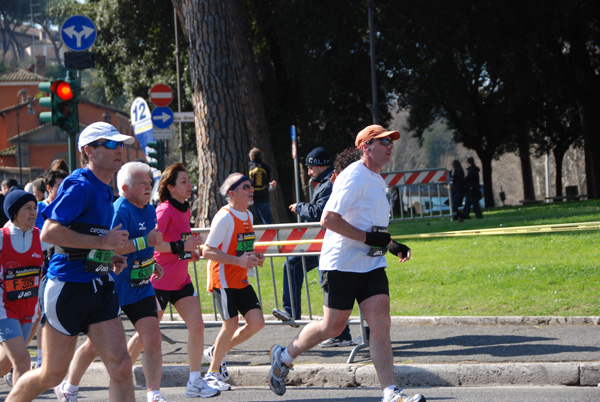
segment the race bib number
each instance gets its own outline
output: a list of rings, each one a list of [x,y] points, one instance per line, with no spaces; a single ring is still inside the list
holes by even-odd
[[[7,300],[12,301],[20,299],[24,299],[38,296],[38,290],[40,277],[41,267],[37,266],[28,266],[26,267],[9,268],[5,270],[4,278]]]
[[[370,247],[369,251],[367,253],[368,256],[373,257],[380,257],[385,255],[387,251],[386,247],[381,248],[377,247]],[[388,228],[386,227],[374,226],[373,225],[372,232],[383,232],[387,233],[388,232]]]
[[[136,287],[147,285],[150,281],[150,277],[154,271],[155,260],[152,257],[145,260],[134,260],[131,268],[130,285]]]
[[[254,232],[249,232],[245,233],[237,233],[237,239],[236,256],[240,256],[247,252],[254,252],[254,244],[256,237]]]
[[[86,259],[85,268],[85,272],[101,275],[107,275],[110,270],[111,262],[112,258],[114,255],[114,250],[101,250],[93,249],[88,252]]]

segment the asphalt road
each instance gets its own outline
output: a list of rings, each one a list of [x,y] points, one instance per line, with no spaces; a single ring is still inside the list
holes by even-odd
[[[505,402],[509,401],[530,402],[596,402],[600,400],[600,388],[588,387],[484,387],[480,388],[448,387],[439,388],[414,388],[406,389],[407,394],[421,393],[426,396],[428,402]],[[284,401],[307,402],[381,402],[381,393],[379,389],[373,388],[320,388],[288,387],[288,391],[284,396],[278,397],[266,387],[245,387],[227,391],[216,397],[205,399],[193,399],[184,397],[184,388],[179,387],[165,388],[163,393],[170,402],[189,402],[193,400],[245,402],[277,402]],[[105,389],[93,388],[82,388],[78,402],[106,402],[107,393]],[[49,392],[39,397],[34,401],[57,401],[53,393]],[[141,402],[146,401],[144,389],[136,389],[136,401]],[[5,399],[7,387],[4,383],[0,388],[0,398]]]

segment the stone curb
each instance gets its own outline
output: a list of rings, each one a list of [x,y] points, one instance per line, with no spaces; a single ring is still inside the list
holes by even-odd
[[[391,324],[410,325],[518,325],[600,325],[600,316],[391,316]],[[178,314],[173,314],[173,320],[170,320],[170,314],[165,314],[161,323],[178,322],[183,322]],[[203,320],[208,323],[220,324],[220,321],[214,321],[214,314],[203,314]],[[279,323],[272,315],[264,315],[265,320],[268,324]],[[349,319],[358,323],[359,316],[353,316]],[[313,316],[313,320],[320,320],[321,316]],[[308,320],[308,317],[303,317],[303,320]],[[305,323],[309,321],[299,321]]]
[[[524,363],[432,364],[394,365],[395,383],[404,386],[416,387],[503,386],[597,386],[600,382],[600,363],[587,363],[568,362],[564,363]],[[288,377],[288,386],[317,387],[354,387],[358,386],[373,387],[380,386],[373,364],[296,364]],[[267,386],[266,379],[270,366],[228,367],[231,375],[230,383],[234,386]],[[187,365],[164,365],[163,370],[161,387],[184,387],[187,381],[189,370]],[[108,376],[102,363],[93,363],[88,369],[81,382],[81,386],[104,387],[108,386]],[[145,387],[145,381],[141,366],[135,366],[133,372],[135,386]]]

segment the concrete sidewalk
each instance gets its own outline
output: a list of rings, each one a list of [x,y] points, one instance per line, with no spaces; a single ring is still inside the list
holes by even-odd
[[[393,317],[391,335],[397,385],[413,387],[436,386],[554,385],[597,386],[600,382],[600,338],[598,334],[600,317]],[[289,385],[338,387],[357,386],[379,386],[378,380],[367,349],[358,351],[352,364],[346,364],[352,348],[322,348],[318,346],[298,358],[288,378]],[[283,325],[268,325],[275,321],[272,316],[264,316],[271,322],[257,335],[228,354],[227,363],[231,378],[230,383],[235,386],[264,386],[269,368],[269,350],[275,342],[286,346],[301,329]],[[188,375],[186,348],[187,330],[184,324],[178,321],[162,321],[161,328],[164,336],[173,343],[163,342],[163,387],[184,386]],[[82,380],[84,386],[107,386],[108,380],[103,364],[97,362],[92,365]],[[211,316],[206,316],[205,344],[210,345],[220,330]],[[134,368],[136,385],[143,386],[144,380],[140,360]],[[127,319],[123,320],[128,337],[133,334],[133,328]],[[360,335],[359,324],[351,326],[353,337]]]

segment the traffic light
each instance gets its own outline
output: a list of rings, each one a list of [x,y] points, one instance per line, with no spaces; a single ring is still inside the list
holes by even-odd
[[[79,131],[78,107],[79,95],[79,87],[76,79],[73,78],[69,72],[65,80],[57,80],[50,82],[43,82],[38,85],[40,91],[46,92],[51,96],[42,97],[39,102],[41,106],[50,108],[51,112],[41,112],[39,118],[41,123],[49,122],[69,133],[76,135]]]
[[[147,156],[154,159],[149,161],[149,165],[161,171],[164,171],[165,167],[164,148],[163,141],[152,141],[148,142],[147,147],[151,149],[148,151]]]

